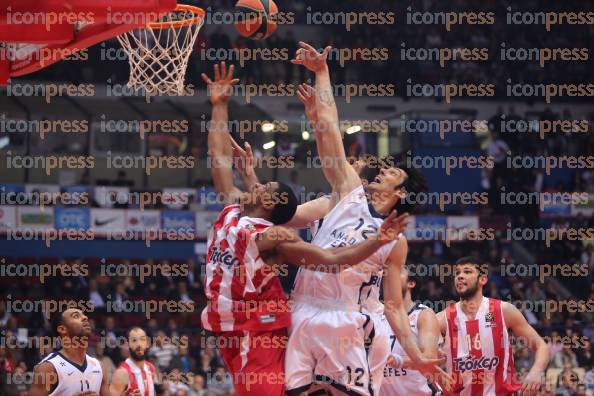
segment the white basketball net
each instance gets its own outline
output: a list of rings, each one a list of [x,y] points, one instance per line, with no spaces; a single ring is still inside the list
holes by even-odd
[[[143,29],[136,29],[118,36],[118,40],[128,54],[130,73],[128,86],[136,89],[144,88],[147,95],[182,95],[184,91],[184,80],[188,61],[198,34],[204,22],[203,17],[199,22],[179,27],[170,26],[159,28],[147,27]],[[160,22],[172,22],[193,19],[197,14],[190,10],[180,10],[176,9],[160,20]]]

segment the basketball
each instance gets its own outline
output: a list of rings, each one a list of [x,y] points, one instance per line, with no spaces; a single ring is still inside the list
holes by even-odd
[[[277,5],[271,0],[240,0],[236,3],[235,10],[236,19],[235,26],[241,36],[257,40],[264,39],[270,36],[276,30],[277,26],[275,21],[275,17],[278,11]]]

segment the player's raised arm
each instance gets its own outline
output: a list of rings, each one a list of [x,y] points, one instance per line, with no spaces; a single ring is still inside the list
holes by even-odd
[[[325,270],[334,271],[339,266],[348,266],[358,264],[376,251],[383,245],[397,238],[400,233],[405,229],[408,222],[408,214],[397,216],[394,211],[383,223],[379,233],[375,237],[358,244],[334,249],[324,249],[304,241],[294,232],[284,227],[272,227],[260,235],[257,241],[257,245],[260,252],[273,252],[281,255],[285,262],[299,266],[312,266],[317,270]]]
[[[327,62],[327,58],[331,47],[327,47],[320,53],[307,43],[299,42],[301,47],[297,52],[293,63],[304,66],[316,74],[316,83],[315,92],[306,87],[297,93],[305,97],[315,93],[315,118],[314,133],[318,149],[318,153],[322,159],[323,171],[334,192],[340,196],[351,191],[361,184],[359,176],[347,160],[339,127],[338,113],[334,99]]]
[[[232,164],[233,165],[232,147],[229,142],[230,136],[228,126],[228,98],[232,91],[232,86],[240,80],[233,78],[234,65],[231,65],[228,70],[224,61],[220,63],[214,66],[214,81],[209,78],[206,74],[202,73],[202,78],[206,83],[212,106],[212,112],[208,138],[208,151],[210,159],[210,165],[214,186],[216,191],[224,195],[225,202],[230,203],[236,199],[240,192],[233,182]]]
[[[331,201],[329,196],[323,196],[302,204],[298,205],[295,215],[289,222],[284,224],[285,227],[294,228],[298,229],[307,227],[311,223],[322,218],[328,213],[331,208]],[[233,155],[235,164],[242,178],[244,185],[247,190],[251,190],[253,186],[259,182],[256,174],[254,168],[255,161],[251,147],[246,141],[243,148],[231,137],[230,138],[233,150]]]
[[[330,194],[312,200],[299,205],[293,218],[287,223],[284,226],[297,229],[304,228],[313,222],[322,218],[330,211],[333,205]]]
[[[502,308],[505,322],[516,338],[520,339],[524,343],[535,353],[534,362],[530,370],[522,382],[522,387],[518,393],[522,395],[534,395],[539,391],[541,384],[544,380],[544,374],[549,362],[549,352],[547,344],[527,321],[520,311],[513,305],[503,301]]]

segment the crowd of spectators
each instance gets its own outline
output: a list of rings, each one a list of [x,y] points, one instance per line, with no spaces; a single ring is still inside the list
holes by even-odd
[[[581,121],[581,117],[572,115],[570,108],[566,108],[560,115],[547,108],[539,114],[534,114],[530,117],[518,114],[512,104],[505,112],[501,107],[489,120],[490,138],[484,153],[494,159],[494,169],[484,172],[483,187],[490,192],[493,199],[489,200],[495,212],[513,217],[520,223],[534,225],[538,223],[540,209],[538,200],[532,199],[532,204],[522,205],[511,205],[503,203],[499,197],[502,192],[508,191],[519,192],[534,196],[539,193],[594,193],[593,171],[587,167],[574,169],[561,163],[552,166],[552,172],[563,176],[552,178],[547,169],[540,165],[535,166],[539,157],[568,157],[583,161],[594,154],[594,136],[591,132],[591,126],[584,130],[575,127],[566,132],[542,133],[539,129],[539,122],[548,121],[552,123],[562,120],[570,122]],[[511,132],[509,125],[522,125],[528,128],[526,132]],[[585,119],[591,125],[593,114]],[[511,160],[518,157],[522,158]]]
[[[139,277],[131,275],[108,278],[92,270],[87,277],[47,278],[43,284],[31,280],[2,285],[12,300],[25,297],[33,300],[53,296],[60,299],[77,299],[91,301],[96,308],[89,315],[93,332],[89,345],[89,354],[98,358],[107,372],[111,373],[129,354],[125,340],[126,330],[137,324],[145,329],[151,340],[150,359],[161,372],[163,394],[180,396],[199,395],[224,396],[233,394],[232,380],[217,351],[215,338],[200,328],[199,314],[205,302],[201,273],[204,257],[183,262],[151,261],[143,262],[157,268],[168,265],[186,265],[183,276],[150,276],[141,281]],[[439,312],[456,297],[452,288],[452,278],[443,271],[461,255],[475,254],[489,263],[489,282],[485,289],[485,295],[514,303],[549,344],[551,356],[546,382],[540,394],[568,396],[590,394],[594,391],[594,358],[591,341],[594,336],[594,318],[589,310],[561,310],[553,312],[546,309],[546,302],[560,299],[559,284],[547,278],[540,279],[538,273],[530,272],[524,276],[511,276],[508,269],[522,266],[512,255],[512,243],[499,239],[492,241],[471,241],[455,243],[448,247],[438,241],[412,243],[408,258],[409,268],[419,281],[413,297]],[[8,348],[9,340],[19,338],[19,329],[27,329],[28,338],[51,335],[48,325],[40,312],[25,313],[11,312],[3,302],[0,306],[0,326],[5,342],[0,348],[0,356],[5,395],[26,395],[26,386],[20,379],[29,377],[34,365],[52,349],[46,345],[14,348]],[[594,302],[594,282],[590,274],[594,271],[594,254],[590,246],[574,264],[586,266],[588,275],[572,278],[571,299]],[[194,312],[162,313],[149,317],[143,312],[125,310],[130,303],[148,300],[168,300],[192,302]],[[534,355],[522,342],[512,342],[517,371],[520,378],[529,369]],[[58,262],[76,264],[87,262],[97,266],[106,262],[89,259],[64,259]],[[108,260],[123,266],[133,266],[141,261]],[[292,283],[290,274],[282,282],[288,292]],[[563,245],[563,241],[554,241],[551,250]]]
[[[312,15],[316,13],[332,14],[328,18],[336,23],[314,25],[324,33],[317,34],[316,46],[332,45],[338,48],[365,48],[390,50],[387,59],[365,60],[358,56],[348,60],[341,66],[337,57],[331,60],[334,81],[339,84],[347,83],[394,84],[403,88],[409,78],[414,82],[431,84],[448,83],[491,83],[496,85],[496,96],[507,98],[505,86],[509,78],[512,83],[556,83],[561,77],[564,83],[584,83],[592,80],[592,60],[550,61],[542,68],[537,60],[501,60],[501,48],[587,48],[594,29],[592,25],[561,26],[553,25],[550,32],[541,24],[507,24],[508,12],[589,11],[585,3],[572,1],[544,5],[536,0],[524,1],[521,6],[511,1],[485,1],[478,5],[462,0],[446,3],[433,0],[420,0],[399,4],[376,0],[362,2],[351,0],[344,2],[322,1],[309,3],[300,1],[281,4],[280,12],[292,13],[294,24],[284,26],[266,40],[257,41],[230,35],[213,22],[203,28],[189,62],[188,82],[201,87],[200,73],[212,70],[212,63],[222,60],[203,55],[207,48],[230,50],[246,48],[287,49],[290,57],[294,55],[303,27],[312,21]],[[125,59],[111,60],[106,68],[100,52],[104,48],[102,44],[91,49],[88,62],[63,62],[47,70],[29,76],[35,79],[62,79],[66,76],[76,80],[89,80],[103,84],[108,79],[113,82],[127,80],[128,67]],[[286,60],[273,57],[273,61],[257,58],[246,63],[238,72],[246,83],[293,83],[304,81],[304,71],[294,67]],[[488,59],[483,59],[446,62],[443,68],[438,60],[409,59],[401,56],[401,48],[488,48]],[[453,25],[448,32],[442,23],[408,24],[409,17],[414,13],[430,13],[434,15],[441,12],[471,12],[494,13],[494,23],[473,25],[465,24]],[[346,28],[343,15],[348,12],[365,13],[394,13],[394,23],[355,23]],[[233,12],[233,2],[194,2],[209,12]],[[226,60],[238,62],[231,52],[225,51]],[[117,41],[111,40],[105,45],[118,47]],[[396,95],[405,95],[406,89],[397,89]]]

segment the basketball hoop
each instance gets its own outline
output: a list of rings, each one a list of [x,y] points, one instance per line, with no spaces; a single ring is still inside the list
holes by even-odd
[[[204,22],[205,11],[198,7],[187,5],[177,5],[175,9],[162,18],[157,22],[148,23],[145,28],[132,30],[117,37],[128,56],[130,71],[128,86],[134,88],[144,88],[147,96],[162,95],[182,95],[184,91],[184,80],[189,57],[198,34]]]

